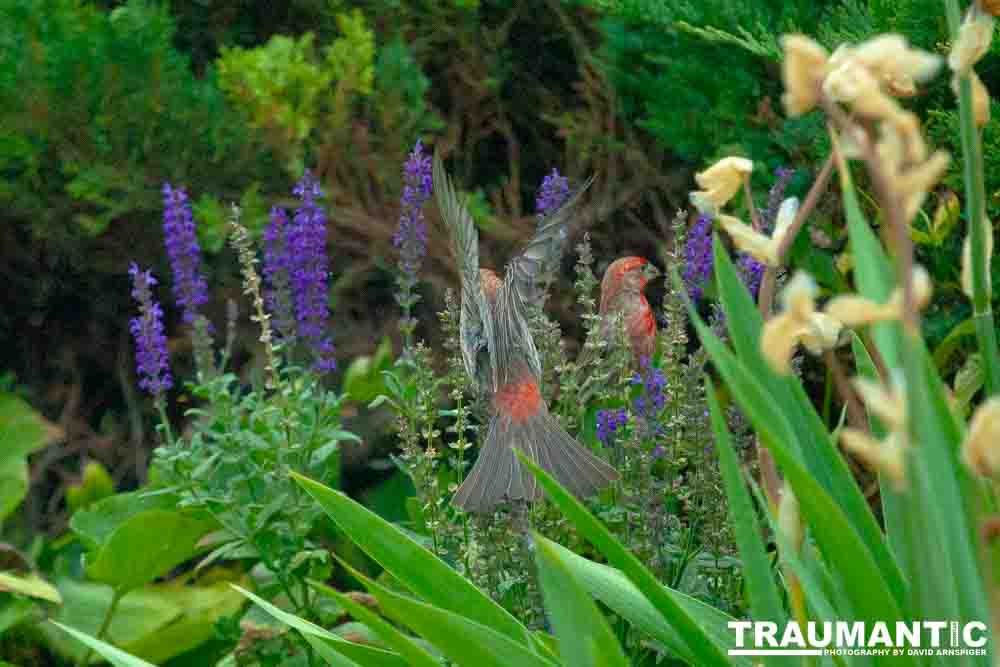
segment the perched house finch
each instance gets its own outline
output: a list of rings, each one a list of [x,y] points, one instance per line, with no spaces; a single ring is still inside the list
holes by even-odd
[[[549,412],[540,392],[541,360],[528,326],[527,310],[540,305],[544,299],[543,276],[549,272],[564,244],[570,208],[577,202],[582,189],[539,222],[537,232],[523,253],[510,262],[503,278],[479,265],[478,233],[465,204],[452,187],[439,157],[435,156],[433,184],[441,214],[451,232],[460,265],[462,289],[460,321],[461,347],[465,368],[477,391],[487,399],[491,414],[486,436],[476,463],[452,500],[455,505],[469,512],[486,512],[505,501],[536,501],[542,494],[536,480],[513,454],[518,448],[579,497],[589,496],[619,477],[614,469],[575,441]]]
[[[657,325],[653,311],[643,292],[647,283],[660,275],[660,271],[646,259],[634,256],[618,258],[606,269],[601,286],[601,297],[599,312],[606,324],[610,322],[610,315],[620,313],[623,319],[628,339],[635,359],[639,361],[644,357],[652,357],[656,348]],[[606,340],[610,338],[614,332],[609,330],[602,332]]]

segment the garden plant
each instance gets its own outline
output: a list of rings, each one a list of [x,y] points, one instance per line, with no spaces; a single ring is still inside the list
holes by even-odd
[[[477,182],[473,121],[453,133],[424,100],[433,93],[401,36],[419,34],[414,3],[394,8],[401,30],[387,45],[372,16],[343,2],[323,27],[335,39],[317,49],[313,33],[221,46],[213,70],[197,79],[178,60],[170,39],[131,46],[146,53],[165,84],[241,115],[247,130],[214,118],[193,139],[237,148],[241,162],[267,173],[247,189],[211,166],[215,158],[172,171],[143,152],[127,155],[157,183],[157,200],[143,186],[125,190],[135,208],[156,208],[163,239],[162,262],[136,248],[117,285],[129,296],[127,372],[157,443],[127,492],[100,462],[90,460],[65,492],[66,529],[53,538],[35,534],[15,517],[23,501],[32,499],[33,461],[65,432],[31,407],[14,383],[0,392],[0,665],[607,666],[609,665],[998,665],[995,629],[1000,621],[1000,352],[993,313],[993,224],[996,182],[987,69],[999,3],[980,1],[790,3],[784,11],[723,3],[547,3],[580,55],[589,37],[577,30],[575,11],[601,16],[602,60],[583,93],[590,106],[562,120],[568,144],[600,115],[597,91],[616,91],[613,113],[632,114],[626,129],[610,128],[554,168],[551,156],[524,168],[512,139],[499,170],[508,184],[488,202]],[[70,211],[84,192],[89,212],[64,221],[58,253],[70,237],[100,238],[116,216],[109,169],[130,169],[123,155],[137,134],[96,133],[83,144],[105,162],[64,166],[54,128],[20,144],[0,142],[13,207],[31,212],[48,196]],[[371,354],[347,360],[337,333],[351,286],[338,237],[358,230],[356,211],[396,193],[392,230],[371,231],[394,261],[379,269],[391,277],[393,332]],[[650,174],[634,132],[649,132],[677,157],[702,164],[666,213],[659,199],[635,195],[660,225],[648,258],[596,238],[624,164],[637,184]],[[84,24],[104,37],[98,57],[130,34],[122,26],[169,20],[165,11],[134,1],[113,10],[55,1],[51,18],[29,18],[28,1],[6,1],[3,15],[18,18],[40,53],[54,36]],[[652,95],[683,88],[676,101],[695,101],[690,77],[710,66],[702,55],[723,52],[736,87],[717,98],[721,122],[687,125],[695,133],[679,139],[679,110]],[[518,21],[518,3],[430,2],[422,10],[480,56],[464,31],[492,12]],[[360,492],[347,478],[348,460],[388,440],[381,462],[365,469],[379,482]],[[737,101],[749,89],[766,88],[775,73],[774,105],[761,103],[752,122]],[[513,137],[517,114],[478,115],[476,101],[465,116]],[[540,177],[531,215],[521,216],[520,171]],[[231,281],[222,316],[213,308],[212,279]],[[352,171],[339,151],[363,151],[368,170]],[[652,71],[671,63],[693,63],[681,78]],[[173,137],[176,128],[144,127],[137,135]],[[26,232],[36,241],[53,229],[40,220]],[[0,94],[9,96],[15,75],[0,80]],[[477,61],[449,69],[460,80]]]

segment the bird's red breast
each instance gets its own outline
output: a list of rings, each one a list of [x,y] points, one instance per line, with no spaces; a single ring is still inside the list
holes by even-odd
[[[655,316],[646,298],[640,295],[640,300],[637,306],[629,316],[626,325],[633,353],[636,358],[652,356],[655,351],[655,347],[657,327]]]
[[[518,379],[501,386],[493,397],[493,406],[497,413],[509,417],[515,422],[522,422],[538,413],[542,406],[542,398],[537,381],[528,372]]]

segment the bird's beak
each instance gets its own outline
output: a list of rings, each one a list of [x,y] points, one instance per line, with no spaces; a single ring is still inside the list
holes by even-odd
[[[646,263],[643,267],[644,276],[647,282],[651,281],[661,276],[662,272],[656,266],[651,263]]]

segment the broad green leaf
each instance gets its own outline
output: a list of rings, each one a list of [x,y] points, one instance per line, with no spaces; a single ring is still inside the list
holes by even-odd
[[[94,580],[111,585],[124,591],[132,590],[168,573],[175,567],[196,554],[198,540],[215,526],[214,521],[193,517],[176,511],[152,510],[136,515],[125,521],[109,535],[107,541],[87,560],[87,574]]]
[[[786,618],[765,546],[749,492],[746,487],[737,457],[732,445],[729,430],[710,382],[706,392],[708,399],[720,468],[726,492],[730,521],[743,565],[743,575],[749,594],[751,614],[754,620],[776,622],[781,628]]]
[[[62,436],[61,430],[43,417],[21,398],[8,392],[0,392],[0,462],[15,459],[22,460],[28,455],[44,447],[54,440]]]
[[[553,667],[554,663],[534,652],[526,645],[514,640],[492,628],[472,620],[470,616],[442,609],[393,592],[369,580],[369,590],[378,600],[381,607],[389,617],[410,628],[437,648],[445,657],[459,665],[473,665],[477,667]]]
[[[730,664],[720,648],[690,614],[669,595],[653,574],[598,521],[584,506],[581,502],[568,492],[536,464],[521,453],[517,452],[519,460],[532,471],[547,494],[583,536],[587,538],[613,565],[621,570],[653,604],[668,623],[674,627],[700,665],[726,665]]]
[[[561,546],[553,544],[552,548],[559,553],[561,559],[581,585],[592,595],[639,630],[658,641],[691,664],[697,664],[697,660],[691,652],[683,638],[665,619],[653,605],[621,571],[607,565],[596,563]],[[711,606],[671,588],[663,586],[663,590],[675,600],[680,607],[700,626],[716,645],[726,650],[733,648],[735,639],[727,623],[736,619]],[[751,667],[750,657],[732,657],[731,664],[741,667]]]
[[[380,649],[350,642],[309,621],[281,609],[252,593],[234,584],[233,588],[262,608],[275,619],[296,630],[308,641],[312,638],[328,645],[339,654],[365,667],[406,667],[406,661],[397,654]]]
[[[71,511],[75,512],[114,494],[114,483],[109,473],[99,462],[91,461],[85,465],[81,481],[77,484],[71,484],[66,489],[66,495],[67,503]]]
[[[106,635],[106,641],[140,658],[159,664],[215,638],[214,624],[217,620],[233,614],[245,603],[243,597],[232,590],[224,580],[208,585],[198,585],[180,581],[139,588],[123,596]],[[64,604],[54,612],[54,619],[88,634],[96,635],[112,597],[112,591],[108,586],[61,578],[56,583]],[[70,660],[78,660],[85,648],[52,627],[42,625],[40,629],[47,643],[56,651]]]
[[[155,596],[174,605],[180,612],[164,625],[151,632],[126,643],[118,643],[121,647],[131,653],[158,664],[162,664],[175,657],[193,650],[199,646],[217,638],[216,623],[237,613],[246,603],[245,598],[231,588],[227,580],[201,585],[180,581],[162,584],[129,593],[122,601],[127,601],[129,597],[142,593]],[[118,614],[112,626],[110,637],[116,638],[117,623],[130,622],[129,617],[118,618]]]
[[[628,667],[628,662],[615,636],[602,613],[562,560],[553,543],[538,534],[534,537],[539,577],[546,609],[559,643],[559,653],[562,664],[568,667],[594,667],[613,666]]]
[[[0,391],[0,523],[15,510],[27,493],[29,482],[29,477],[26,459],[28,455],[44,447],[54,440],[62,437],[62,432],[56,425],[45,419],[28,404],[16,395]]]
[[[113,646],[72,628],[61,624],[55,621],[49,621],[54,625],[70,635],[106,659],[116,667],[156,667],[150,663],[129,654]]]
[[[344,494],[298,474],[292,473],[297,482],[318,502],[330,518],[366,553],[415,594],[439,607],[462,615],[488,626],[520,643],[529,645],[531,641],[528,630],[505,610],[484,594],[472,583],[397,528]]]
[[[0,461],[0,522],[11,514],[20,504],[26,495],[29,487],[29,468],[24,458],[5,458]]]
[[[158,510],[171,510],[177,506],[178,496],[171,494],[149,494],[138,491],[129,493],[121,493],[104,499],[74,514],[70,520],[70,528],[83,542],[88,549],[98,549],[108,540],[113,532],[129,519],[145,511]]]
[[[393,625],[364,606],[356,602],[348,596],[325,586],[314,585],[322,594],[330,596],[354,618],[367,626],[374,632],[391,648],[395,651],[412,667],[440,667],[440,661],[428,652],[411,637],[406,635]],[[369,581],[365,577],[347,566],[353,575],[363,581]]]

